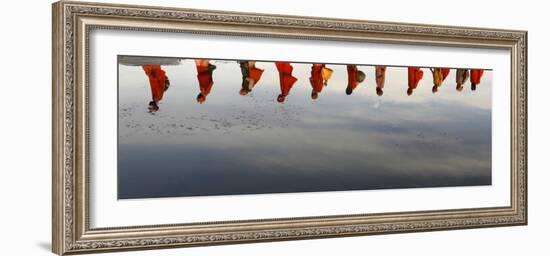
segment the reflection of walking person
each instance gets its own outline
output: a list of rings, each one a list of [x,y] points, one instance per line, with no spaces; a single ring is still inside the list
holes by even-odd
[[[279,78],[280,84],[281,94],[278,95],[277,100],[279,103],[283,103],[288,95],[291,89],[298,79],[292,75],[293,68],[290,63],[284,62],[275,62],[275,64],[279,73]]]
[[[169,80],[164,71],[159,65],[143,65],[142,67],[149,79],[150,86],[152,95],[152,101],[149,102],[148,111],[151,113],[155,112],[159,110],[158,104],[162,99],[164,92],[168,89],[170,84]]]
[[[456,72],[456,90],[460,92],[463,90],[463,86],[469,78],[469,71],[466,69],[457,69]]]
[[[199,82],[200,92],[197,97],[197,102],[201,103],[205,102],[206,98],[211,91],[213,84],[214,84],[212,76],[213,72],[216,68],[216,66],[211,64],[209,60],[197,59],[196,58],[195,62],[197,70],[197,77]]]
[[[348,80],[348,84],[346,88],[346,93],[347,95],[351,95],[352,93],[358,85],[358,84],[363,82],[365,78],[365,73],[359,70],[358,71],[357,65],[347,65]]]
[[[438,92],[439,87],[441,87],[444,81],[450,72],[450,69],[448,68],[430,68],[431,73],[432,71],[433,78],[433,82],[434,84],[432,88],[432,92],[434,93]]]
[[[386,66],[375,66],[375,70],[376,88],[376,92],[378,96],[382,96],[383,95],[383,91],[385,84],[385,78]]]
[[[419,82],[423,77],[423,71],[419,69],[421,68],[415,67],[408,67],[408,84],[407,95],[411,96],[413,92],[418,86]]]
[[[312,87],[311,98],[314,100],[318,98],[318,94],[323,90],[324,86],[324,79],[322,73],[324,67],[325,69],[325,64],[313,64],[311,68],[311,75],[309,79]]]
[[[255,61],[240,61],[239,63],[241,68],[242,78],[242,82],[241,89],[239,93],[244,96],[251,92],[254,87],[258,82],[263,74],[264,70],[255,67]]]
[[[472,91],[476,90],[477,85],[479,84],[483,75],[484,71],[485,70],[479,69],[472,69],[471,72],[470,80],[471,84],[471,89]]]

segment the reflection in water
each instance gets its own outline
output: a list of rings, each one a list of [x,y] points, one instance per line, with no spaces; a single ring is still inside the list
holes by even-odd
[[[292,75],[293,69],[292,65],[290,63],[284,62],[275,62],[276,67],[279,73],[279,80],[281,93],[278,95],[277,100],[279,103],[283,103],[288,95],[289,95],[290,91],[298,79]]]
[[[444,81],[449,74],[450,73],[450,69],[448,68],[430,68],[430,70],[432,73],[433,77],[433,81],[434,85],[432,88],[432,92],[435,93],[438,91],[439,87],[441,87]]]
[[[347,95],[351,95],[354,90],[355,90],[359,83],[362,83],[365,79],[365,75],[363,71],[358,70],[357,65],[347,65],[348,83],[347,87],[346,88],[346,93]]]
[[[201,104],[205,102],[207,97],[210,93],[214,84],[212,76],[213,76],[213,72],[216,68],[216,66],[211,64],[209,60],[197,59],[195,61],[197,72],[197,78],[199,82],[200,92],[197,96],[197,102],[201,103]]]
[[[149,104],[149,112],[153,113],[159,110],[158,104],[170,84],[168,78],[159,65],[142,65],[149,79],[153,100]],[[200,92],[197,97],[197,102],[203,104],[213,88],[213,72],[217,67],[211,64],[210,60],[202,59],[195,59]],[[249,94],[261,78],[264,70],[256,67],[256,61],[246,61],[238,61],[241,69],[242,79],[241,87],[239,94],[243,96]],[[312,87],[311,98],[316,100],[332,75],[333,70],[326,67],[326,64],[314,63],[311,67],[311,75],[309,80]],[[279,74],[279,79],[281,92],[277,98],[278,103],[283,103],[298,79],[292,75],[293,68],[291,63],[283,62],[274,62]],[[348,83],[345,91],[347,95],[351,95],[358,85],[364,81],[366,76],[364,72],[358,69],[356,65],[346,65],[348,78]],[[418,67],[408,67],[408,84],[407,95],[411,95],[417,87],[420,81],[423,77],[423,71]],[[429,68],[433,77],[433,83],[432,92],[437,93],[450,72],[450,68],[439,68]],[[385,84],[386,66],[375,66],[376,95],[382,96]],[[463,91],[463,85],[469,77],[469,71],[466,69],[456,69],[456,91]],[[480,82],[484,71],[480,69],[475,69],[471,71],[471,89],[476,91],[476,87]]]
[[[469,71],[466,69],[457,69],[456,72],[456,90],[460,92],[463,90],[463,84],[468,80],[469,76]]]
[[[408,84],[407,95],[411,96],[416,88],[417,88],[420,81],[423,77],[423,71],[419,69],[421,68],[415,67],[408,67]]]
[[[255,66],[256,62],[254,61],[239,61],[240,66],[242,75],[242,83],[240,92],[240,95],[244,96],[251,92],[254,87],[259,81],[260,80],[264,70],[260,69]]]
[[[173,61],[142,57],[138,60],[126,59],[119,61],[119,142],[118,159],[119,199],[134,198],[301,192],[481,185],[491,185],[491,90],[492,72],[481,72],[464,69],[450,69],[447,74],[444,68],[340,65],[317,63],[300,63],[179,59]],[[477,90],[457,93],[470,78]],[[152,98],[152,115],[143,110],[145,98]],[[422,79],[424,71],[432,70],[434,79]],[[455,76],[457,87],[444,85],[451,83],[445,76]],[[357,86],[361,84],[376,84],[376,91],[366,86]],[[435,96],[429,89],[438,84]],[[274,95],[278,95],[277,101],[285,104],[274,104]],[[407,94],[403,83],[408,79]],[[347,96],[348,86],[354,97]],[[197,83],[200,90],[196,104]]]
[[[314,101],[318,98],[318,94],[322,91],[328,80],[329,79],[325,80],[323,76],[323,72],[324,68],[326,70],[325,64],[312,64],[311,71],[311,75],[309,79],[312,87],[311,97]]]
[[[376,93],[378,96],[382,96],[385,83],[386,70],[386,66],[375,66],[375,71],[376,89]]]
[[[167,76],[165,71],[161,69],[160,65],[142,65],[143,69],[148,77],[151,89],[152,97],[152,101],[149,102],[149,112],[153,113],[159,110],[158,104],[163,97],[164,92],[169,88],[170,82]]]
[[[470,78],[471,84],[471,90],[476,90],[477,85],[480,84],[481,78],[483,76],[484,72],[484,70],[478,69],[473,69],[472,71],[471,69],[471,74]]]

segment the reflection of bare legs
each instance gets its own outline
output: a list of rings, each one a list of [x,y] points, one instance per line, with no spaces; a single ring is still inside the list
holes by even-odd
[[[386,66],[375,66],[375,78],[377,86],[376,89],[376,93],[378,96],[382,96],[383,94],[383,89],[385,85],[385,78]]]
[[[247,61],[240,61],[238,62],[241,70],[242,80],[241,85],[241,89],[239,90],[239,94],[242,96],[244,96],[248,94],[247,83],[247,79],[249,76],[249,62]]]
[[[376,93],[378,96],[382,96],[383,94],[383,89],[379,87],[376,87]]]
[[[247,88],[250,92],[253,88],[254,86],[254,81],[252,79],[248,78],[246,79],[247,81]]]
[[[457,82],[456,90],[460,92],[464,91],[463,90],[463,86],[469,78],[470,74],[469,70],[465,69],[457,69],[456,72],[456,84]]]
[[[434,94],[438,92],[438,86],[436,85],[435,84],[432,88],[432,93],[434,93]]]
[[[318,99],[318,91],[317,93],[314,89],[313,91],[312,89],[311,98],[314,100]]]
[[[279,94],[277,98],[277,102],[282,103],[284,102],[286,97],[282,94]]]

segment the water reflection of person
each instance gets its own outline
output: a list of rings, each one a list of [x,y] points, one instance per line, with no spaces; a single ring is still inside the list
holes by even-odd
[[[471,89],[472,91],[476,90],[477,85],[479,84],[483,75],[484,71],[485,70],[479,69],[473,69],[469,72],[471,73],[470,75]]]
[[[416,67],[408,67],[408,85],[407,94],[408,96],[412,95],[413,91],[418,87],[419,82],[423,77],[423,72],[420,68]]]
[[[347,65],[348,80],[348,84],[346,88],[346,93],[347,95],[351,95],[353,91],[358,85],[359,84],[363,82],[365,78],[365,73],[359,70],[358,71],[357,65]]]
[[[383,91],[385,84],[385,78],[386,70],[386,66],[375,66],[375,70],[376,88],[376,93],[378,96],[382,96],[383,95]]]
[[[149,102],[148,110],[151,114],[159,110],[159,106],[158,105],[160,101],[163,97],[164,92],[169,88],[170,82],[165,72],[160,65],[143,65],[142,67],[148,77],[152,95],[152,101]]]
[[[329,81],[332,76],[333,72],[333,70],[324,66],[321,71],[321,74],[324,81],[324,86],[326,87],[328,84],[328,79]]]
[[[278,95],[277,100],[279,103],[283,103],[288,95],[291,89],[298,79],[292,75],[293,68],[290,63],[284,62],[275,62],[275,64],[279,73],[279,78],[280,84],[281,94]]]
[[[433,78],[433,82],[434,84],[432,88],[432,92],[434,93],[438,92],[439,87],[441,87],[444,81],[450,72],[450,69],[448,68],[430,68],[431,73],[432,71]]]
[[[469,77],[469,71],[466,69],[457,69],[456,72],[456,90],[460,92],[463,90],[463,85],[465,84]]]
[[[261,77],[264,71],[264,70],[260,69],[255,66],[256,61],[241,61],[239,62],[240,66],[242,75],[242,87],[239,93],[244,96],[245,95],[252,91],[253,87],[257,84]]]
[[[197,97],[197,102],[201,103],[205,102],[206,98],[210,92],[214,83],[212,76],[213,72],[216,68],[216,66],[210,63],[210,60],[202,59],[196,59],[195,62],[197,70],[197,77],[199,82],[200,92]]]
[[[325,64],[312,64],[311,71],[311,75],[309,79],[312,87],[311,97],[314,101],[318,98],[318,94],[322,91],[325,85],[325,82],[323,74],[323,69],[325,68]]]

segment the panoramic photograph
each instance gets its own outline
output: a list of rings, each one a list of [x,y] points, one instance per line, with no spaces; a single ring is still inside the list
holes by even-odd
[[[374,63],[314,63],[279,60],[236,60],[175,57],[118,56],[118,199],[141,199],[148,198],[286,193],[469,186],[491,186],[492,70],[476,67],[474,59],[471,67],[437,67],[381,65]]]

